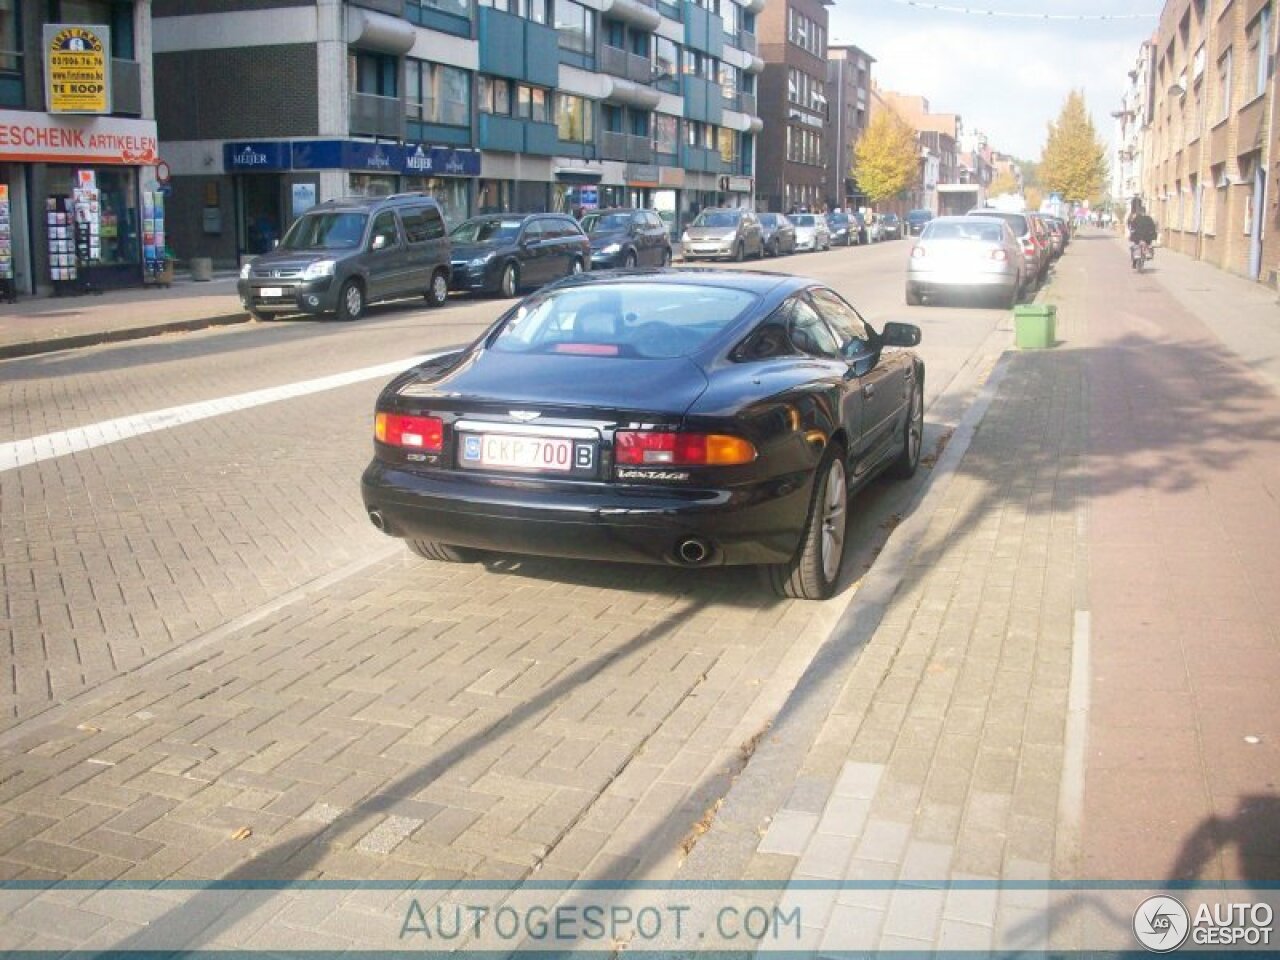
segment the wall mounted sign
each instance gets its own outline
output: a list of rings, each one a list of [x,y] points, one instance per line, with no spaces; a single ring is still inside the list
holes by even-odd
[[[111,110],[110,30],[107,26],[89,25],[45,24],[43,30],[48,113],[110,114]]]

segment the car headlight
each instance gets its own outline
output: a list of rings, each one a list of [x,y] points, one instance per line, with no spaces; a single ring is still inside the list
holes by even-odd
[[[690,237],[687,231],[684,231],[681,236],[681,242],[684,244],[690,244]]]
[[[469,267],[482,267],[486,265],[490,258],[488,254],[476,257],[469,261]]]
[[[239,275],[240,279],[249,279],[251,268],[251,263],[246,263],[241,267]]]
[[[301,277],[304,281],[316,280],[334,275],[335,261],[331,260],[320,260],[307,265],[302,272]]]
[[[621,251],[621,244],[616,242],[607,245],[600,250],[600,253],[604,255],[614,255]]]

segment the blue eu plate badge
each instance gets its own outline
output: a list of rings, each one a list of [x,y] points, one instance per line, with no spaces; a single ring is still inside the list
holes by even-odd
[[[479,461],[481,458],[481,438],[477,436],[464,436],[463,453],[463,459],[470,461]]]

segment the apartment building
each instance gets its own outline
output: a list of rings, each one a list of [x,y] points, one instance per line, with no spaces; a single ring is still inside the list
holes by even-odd
[[[831,208],[855,209],[866,206],[867,199],[858,186],[853,170],[856,145],[870,122],[873,57],[856,46],[845,44],[828,44],[826,96],[828,112],[825,144],[829,187],[827,202]]]
[[[704,206],[753,203],[757,135],[762,125],[756,110],[756,81],[765,66],[757,54],[756,20],[765,0],[253,0],[153,0],[157,89],[183,93],[159,98],[158,119],[163,152],[172,169],[174,241],[185,252],[228,264],[269,249],[289,223],[313,204],[335,197],[422,190],[439,198],[451,223],[482,212],[559,210],[573,212],[621,204],[655,207],[676,232]]]
[[[830,167],[826,149],[827,103],[828,8],[834,0],[776,0],[762,11],[759,20],[760,53],[765,63],[759,90],[760,119],[770,134],[762,140],[759,151],[757,192],[760,209],[787,211],[795,209],[822,210],[841,175]]]
[[[1273,52],[1276,44],[1276,15],[1271,0],[1173,0],[1165,5],[1153,43],[1150,121],[1142,161],[1142,197],[1161,228],[1163,244],[1233,272],[1274,284],[1280,255],[1275,243],[1267,244],[1266,225],[1278,226],[1276,192],[1269,188],[1270,165],[1276,161],[1275,145]]]
[[[155,251],[154,217],[146,218],[146,199],[156,192],[157,141],[151,77],[150,0],[50,0],[41,3],[0,0],[0,285],[28,294],[66,284],[98,289],[142,284],[146,275],[144,251]]]
[[[1135,198],[1141,199],[1143,192],[1142,178],[1147,147],[1147,141],[1154,110],[1153,94],[1154,74],[1152,68],[1153,43],[1145,42],[1141,45],[1133,68],[1129,70],[1120,108],[1110,114],[1115,121],[1111,187],[1112,206],[1116,210],[1127,211]]]

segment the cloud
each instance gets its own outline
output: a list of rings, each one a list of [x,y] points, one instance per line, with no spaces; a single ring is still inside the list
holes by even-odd
[[[1082,89],[1099,135],[1107,142],[1112,138],[1114,122],[1108,114],[1116,108],[1141,43],[1155,27],[1156,20],[1090,22],[1029,20],[973,16],[895,7],[887,0],[862,0],[855,6],[845,1],[830,8],[830,42],[855,44],[877,59],[871,74],[882,88],[925,96],[934,112],[960,113],[967,131],[983,130],[993,148],[1028,159],[1039,159],[1048,128],[1072,89]],[[1039,13],[1062,10],[1064,5],[1024,0],[986,0],[1001,10],[1028,10]],[[1156,2],[1122,4],[1113,0],[1097,13],[1159,13]],[[1070,12],[1091,12],[1076,2]]]

